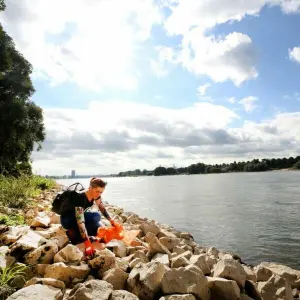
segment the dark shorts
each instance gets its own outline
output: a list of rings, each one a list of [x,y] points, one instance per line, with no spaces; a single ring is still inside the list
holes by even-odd
[[[68,235],[72,243],[73,244],[77,244],[83,242],[83,241],[79,232],[77,221],[75,216],[75,212],[71,212],[61,215],[61,223],[63,228],[67,230],[69,234]],[[84,214],[85,222],[85,226],[87,230],[88,235],[91,236],[96,236],[98,228],[101,227],[101,216],[100,212],[85,212]]]

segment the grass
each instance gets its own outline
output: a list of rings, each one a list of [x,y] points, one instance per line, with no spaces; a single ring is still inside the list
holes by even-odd
[[[13,264],[13,265],[6,267],[0,267],[0,299],[3,300],[5,299],[12,294],[17,290],[13,283],[15,278],[21,278],[24,282],[25,283],[26,282],[25,275],[26,277],[26,273],[25,271],[29,267],[23,264]]]
[[[26,275],[25,270],[29,267],[27,266],[22,264],[18,265],[16,263],[16,265],[5,267],[0,268],[0,286],[9,285],[10,287],[12,282],[17,276],[21,276],[24,280],[24,282],[26,281],[24,277]]]
[[[26,175],[22,175],[18,178],[12,177],[6,177],[0,174],[0,205],[11,208],[17,208],[21,209],[26,207],[30,203],[29,199],[39,195],[42,190],[50,189],[55,186],[55,181],[53,180],[34,175],[30,176]]]
[[[15,215],[10,214],[12,215],[1,215],[0,218],[0,225],[4,224],[10,226],[22,225],[26,225],[25,219],[23,215],[19,215],[13,214]]]

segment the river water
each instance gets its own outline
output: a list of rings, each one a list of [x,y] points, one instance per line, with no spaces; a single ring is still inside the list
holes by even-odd
[[[223,251],[235,252],[247,263],[256,265],[263,261],[272,261],[282,263],[300,270],[300,253],[299,249],[300,239],[300,171],[274,171],[259,173],[244,173],[166,176],[159,177],[107,178],[108,184],[103,196],[104,200],[145,217],[167,224],[171,225],[177,229],[191,232],[197,243],[207,246],[214,246]],[[67,185],[79,181],[87,188],[89,179],[64,179],[57,182]]]

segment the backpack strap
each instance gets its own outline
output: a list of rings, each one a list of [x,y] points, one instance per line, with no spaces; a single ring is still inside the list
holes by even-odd
[[[80,191],[84,190],[84,188],[82,184],[78,182],[76,183],[75,183],[71,185],[67,188],[67,190],[71,190],[78,191],[76,190]],[[77,188],[80,184],[81,188],[77,189]],[[75,188],[74,189],[70,188],[72,187],[75,186]]]

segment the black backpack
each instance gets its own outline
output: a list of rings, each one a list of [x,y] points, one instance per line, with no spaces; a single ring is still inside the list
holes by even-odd
[[[75,193],[82,191],[84,188],[81,183],[75,183],[71,185],[67,188],[67,189],[58,193],[55,198],[52,204],[52,211],[57,214],[60,215],[64,212],[65,212],[69,211],[73,209],[73,206],[70,200],[70,198],[74,192]]]

